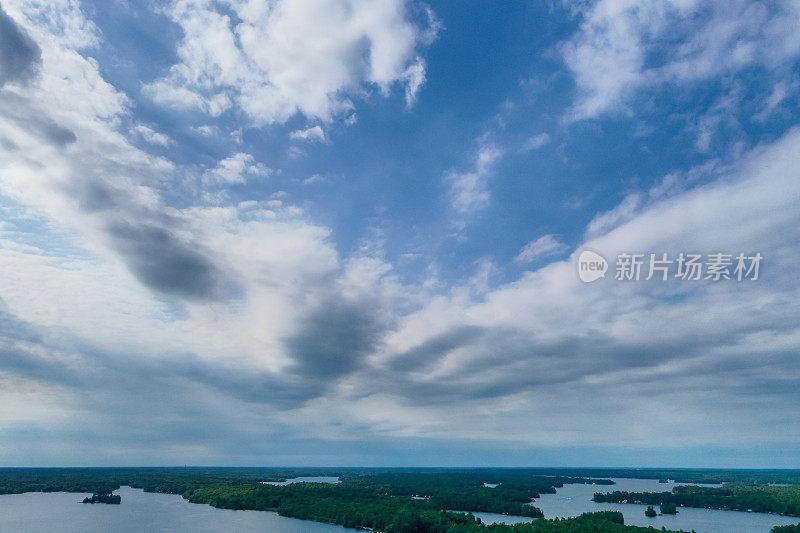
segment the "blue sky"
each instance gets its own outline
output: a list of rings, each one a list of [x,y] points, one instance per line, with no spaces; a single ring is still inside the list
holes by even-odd
[[[795,270],[800,254],[800,129],[800,12],[794,2],[733,2],[723,7],[690,0],[502,3],[327,0],[116,2],[3,0],[0,9],[0,376],[0,465],[199,464],[797,467],[800,436],[798,285]],[[587,247],[612,260],[619,252],[763,254],[759,280],[669,282],[578,281],[575,257]]]

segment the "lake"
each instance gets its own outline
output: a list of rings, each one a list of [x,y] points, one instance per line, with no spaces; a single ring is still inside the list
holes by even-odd
[[[18,533],[37,533],[55,531],[66,533],[104,533],[111,531],[118,533],[137,532],[182,532],[186,531],[216,533],[220,531],[287,533],[343,533],[360,531],[339,526],[283,517],[274,512],[227,510],[214,508],[208,505],[191,503],[177,495],[146,493],[139,489],[123,487],[114,493],[122,495],[121,505],[91,504],[77,503],[90,494],[68,493],[28,493],[12,495],[0,495],[0,530]]]
[[[686,485],[682,483],[660,483],[656,480],[620,478],[612,478],[617,485],[592,485],[570,484],[558,489],[556,494],[543,494],[532,503],[542,510],[546,518],[579,516],[581,513],[605,510],[617,510],[623,513],[626,525],[653,526],[659,529],[663,526],[668,529],[689,531],[693,529],[698,533],[769,533],[772,527],[777,525],[798,524],[800,517],[789,517],[771,514],[690,508],[680,507],[677,515],[658,516],[650,519],[643,514],[647,505],[604,503],[591,502],[594,492],[611,492],[615,490],[637,492],[669,492],[677,485]]]
[[[78,504],[87,493],[29,493],[14,495],[0,495],[0,514],[3,531],[29,533],[46,531],[98,533],[108,531],[123,532],[179,532],[183,531],[212,532],[222,531],[288,533],[343,533],[360,531],[339,526],[283,517],[274,512],[224,510],[201,504],[191,504],[178,495],[146,493],[139,489],[124,487],[114,492],[122,496],[122,505]],[[557,494],[545,494],[532,503],[542,509],[547,518],[576,516],[584,512],[604,510],[619,510],[624,514],[626,524],[689,531],[693,529],[698,533],[768,533],[773,526],[799,523],[800,518],[766,514],[703,509],[681,508],[676,516],[644,517],[644,505],[591,502],[594,492],[606,492],[615,490],[664,492],[672,490],[676,483],[660,483],[656,480],[624,479],[614,479],[617,484],[612,486],[571,484],[557,490]],[[510,524],[531,521],[531,518],[488,513],[472,513],[486,523],[504,522]],[[338,482],[337,478],[297,478],[284,482]]]

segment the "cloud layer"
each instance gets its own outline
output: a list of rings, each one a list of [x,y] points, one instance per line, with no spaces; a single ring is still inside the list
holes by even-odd
[[[722,160],[665,176],[651,189],[626,192],[616,204],[587,218],[572,238],[541,232],[516,244],[507,263],[484,257],[472,279],[438,279],[433,265],[417,277],[403,276],[378,238],[349,247],[310,210],[315,205],[271,188],[282,170],[246,146],[217,146],[191,161],[166,153],[189,134],[145,126],[130,96],[107,81],[90,53],[102,37],[75,2],[14,2],[0,10],[0,262],[0,405],[0,442],[6,463],[251,463],[327,463],[387,460],[386,449],[412,458],[417,445],[445,457],[454,448],[517,450],[530,463],[538,449],[628,446],[641,450],[714,447],[723,442],[756,449],[766,441],[780,450],[798,449],[800,314],[796,266],[800,251],[800,130],[791,128]],[[182,30],[175,64],[143,90],[163,106],[195,107],[212,116],[240,109],[254,125],[282,124],[298,113],[311,123],[347,116],[372,87],[384,95],[399,87],[411,106],[427,76],[422,51],[439,28],[429,9],[403,2],[207,2],[180,0],[163,11]],[[692,81],[755,64],[778,72],[797,51],[788,29],[797,13],[789,4],[772,8],[700,9],[691,2],[638,5],[600,2],[576,10],[583,22],[560,48],[579,90],[566,122],[623,107],[651,84]],[[760,252],[766,260],[757,282],[616,282],[610,278],[588,286],[578,281],[573,260],[584,246],[611,258],[621,252]],[[493,178],[510,151],[484,134],[467,154],[468,167],[444,173],[444,225],[466,239],[469,225],[494,202]],[[653,66],[646,60],[648,43],[689,19],[707,30],[707,40],[680,32],[668,54]],[[327,128],[291,125],[293,141],[328,149]],[[526,133],[523,153],[538,156],[560,142],[539,129]],[[774,109],[795,90],[788,77],[772,100]],[[723,33],[733,19],[737,40]],[[715,63],[718,54],[730,55],[730,63]]]

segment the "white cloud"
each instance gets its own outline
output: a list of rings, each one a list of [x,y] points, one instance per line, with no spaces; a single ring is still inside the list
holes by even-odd
[[[472,299],[456,289],[449,296],[430,299],[421,310],[402,317],[399,327],[387,336],[386,347],[376,359],[373,389],[381,394],[394,393],[399,402],[409,398],[442,416],[440,424],[405,424],[402,431],[430,438],[458,435],[464,438],[508,438],[541,445],[614,444],[623,438],[634,446],[709,445],[730,437],[730,419],[737,419],[736,438],[756,445],[777,419],[792,428],[798,409],[784,407],[768,422],[763,421],[763,404],[796,406],[793,382],[800,373],[794,354],[800,346],[800,323],[796,318],[800,295],[795,281],[800,213],[796,199],[799,193],[800,131],[794,130],[776,143],[753,151],[709,185],[662,198],[634,212],[629,198],[613,211],[626,213],[626,220],[582,243],[610,258],[623,251],[668,252],[673,256],[680,250],[762,252],[771,264],[769,277],[752,283],[620,282],[608,278],[593,285],[582,284],[575,274],[574,258],[555,262]],[[680,431],[656,428],[648,421],[666,404],[683,417]],[[597,439],[610,424],[617,428],[613,436]],[[800,436],[795,428],[785,442],[797,442]],[[390,375],[397,388],[392,389],[380,375]],[[467,420],[480,421],[480,430],[470,429]],[[562,390],[571,390],[566,406]],[[552,416],[553,409],[570,416]],[[548,422],[541,430],[535,422]]]
[[[73,0],[4,0],[2,4],[4,10],[14,18],[20,21],[26,26],[34,30],[39,37],[45,36],[59,46],[80,50],[98,45],[100,41],[100,31],[95,24],[84,16],[80,3]]]
[[[502,150],[492,144],[482,141],[476,157],[473,170],[461,173],[457,172],[450,172],[445,176],[445,180],[450,186],[449,192],[451,205],[455,211],[463,215],[474,213],[483,209],[489,204],[490,196],[487,181],[495,161],[502,156]]]
[[[415,102],[418,94],[425,81],[425,63],[423,59],[418,57],[412,65],[408,67],[403,76],[406,81],[405,96],[406,106],[411,107]]]
[[[306,221],[302,209],[284,203],[283,194],[269,200],[214,206],[192,205],[192,195],[179,208],[164,201],[170,186],[195,172],[139,150],[118,130],[131,119],[127,98],[102,78],[96,62],[46,35],[48,20],[37,20],[37,5],[21,3],[28,30],[41,46],[41,73],[25,87],[0,88],[0,137],[15,141],[0,144],[0,196],[6,217],[0,231],[0,297],[0,348],[13,351],[17,368],[3,360],[0,381],[33,379],[26,413],[0,414],[0,427],[20,419],[32,431],[42,430],[63,440],[55,450],[41,450],[63,458],[80,454],[82,445],[70,440],[65,432],[106,432],[125,449],[126,426],[134,421],[138,431],[161,435],[165,446],[150,442],[147,448],[163,450],[188,442],[163,424],[152,407],[194,418],[175,397],[195,396],[206,416],[222,406],[242,419],[216,434],[249,427],[274,427],[277,405],[295,405],[329,390],[372,346],[382,330],[385,303],[394,299],[389,265],[368,257],[343,260],[329,241],[330,230]],[[215,186],[270,173],[248,153],[235,153],[203,176]],[[328,318],[347,338],[332,351],[328,336],[323,353],[315,336]],[[36,413],[56,396],[67,415],[56,424]],[[29,234],[16,229],[37,221],[36,247],[28,243]],[[18,404],[21,397],[6,386],[4,400]],[[140,393],[140,402],[125,405],[117,399]],[[138,456],[133,443],[126,457]],[[92,401],[86,401],[86,388],[92,388]]]
[[[411,104],[424,80],[424,62],[417,56],[417,49],[430,42],[436,27],[431,16],[427,27],[420,27],[407,20],[406,3],[401,0],[317,0],[256,2],[252,1],[232,2],[225,6],[236,14],[235,22],[222,8],[201,0],[176,0],[164,12],[183,29],[184,36],[177,49],[181,62],[173,66],[167,76],[146,86],[145,91],[157,101],[183,108],[194,107],[212,115],[220,114],[234,102],[257,124],[282,123],[298,112],[311,119],[327,121],[352,109],[351,97],[360,95],[366,86],[375,86],[385,94],[396,84],[405,86],[407,104]]]
[[[550,142],[550,136],[546,133],[541,133],[530,138],[526,141],[522,149],[526,151],[534,150],[538,149],[544,146]]]
[[[765,121],[779,106],[788,96],[797,92],[800,87],[800,82],[794,80],[790,82],[780,81],[774,84],[772,91],[765,99],[762,110],[753,116],[754,120],[761,122]]]
[[[272,170],[261,163],[256,162],[254,158],[251,154],[243,153],[237,153],[227,158],[219,161],[215,168],[207,170],[203,176],[204,181],[208,183],[227,184],[238,184],[245,183],[249,177],[263,177],[271,174]]]
[[[325,142],[326,138],[323,130],[319,125],[302,130],[296,130],[290,133],[290,138],[294,140],[301,140],[313,142]]]
[[[515,262],[523,264],[529,263],[536,259],[543,257],[560,254],[569,249],[569,247],[560,241],[556,235],[548,234],[526,244],[521,250],[515,259]]]
[[[193,131],[205,137],[209,137],[220,134],[218,126],[206,125],[202,125],[200,126],[191,128]]]
[[[785,1],[768,5],[743,0],[721,3],[705,3],[694,0],[668,0],[657,2],[642,0],[601,0],[593,3],[571,2],[582,18],[579,30],[559,48],[575,78],[580,95],[569,117],[573,120],[593,117],[605,112],[624,109],[630,97],[638,91],[653,88],[666,83],[682,83],[693,82],[756,65],[770,69],[800,54],[800,36],[796,30],[800,21],[800,10],[795,2]],[[647,61],[648,55],[657,45],[659,49],[658,59]]]
[[[476,267],[475,272],[469,279],[469,284],[476,294],[484,294],[488,292],[490,288],[492,278],[498,273],[498,269],[490,259],[486,258],[483,258],[475,262]]]
[[[644,200],[643,194],[637,193],[630,193],[624,198],[622,202],[609,211],[597,213],[587,227],[586,236],[591,237],[596,236],[607,232],[619,225],[630,220],[638,211]]]
[[[170,145],[173,141],[168,135],[158,132],[147,126],[142,124],[138,124],[133,128],[133,132],[139,136],[148,143],[166,147]]]
[[[324,182],[328,180],[323,176],[319,174],[315,174],[307,178],[302,181],[302,185],[306,186]]]

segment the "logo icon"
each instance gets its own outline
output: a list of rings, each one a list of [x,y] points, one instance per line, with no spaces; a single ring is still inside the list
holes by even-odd
[[[608,269],[608,263],[604,257],[594,251],[588,250],[584,250],[579,254],[577,263],[578,275],[581,281],[585,283],[590,283],[604,277]]]

